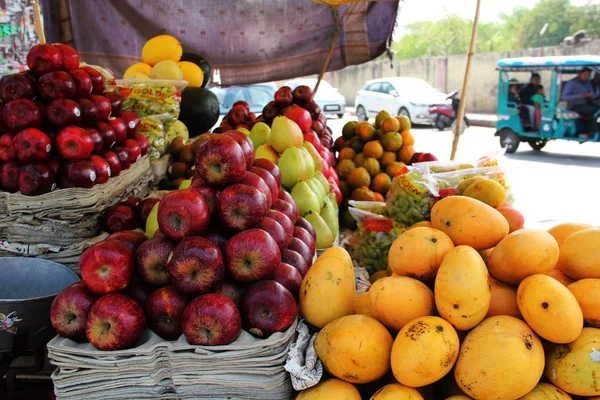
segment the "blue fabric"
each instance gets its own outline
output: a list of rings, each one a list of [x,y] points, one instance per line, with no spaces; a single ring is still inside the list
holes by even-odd
[[[583,94],[594,93],[591,81],[581,81],[578,76],[565,84],[564,90],[562,96],[562,100],[568,102],[568,107],[571,108],[575,106],[588,104],[589,99],[579,97]],[[593,98],[598,98],[597,93]]]

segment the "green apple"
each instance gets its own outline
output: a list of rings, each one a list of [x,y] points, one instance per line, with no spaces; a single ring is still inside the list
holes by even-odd
[[[253,144],[255,149],[264,144],[268,144],[271,131],[271,129],[265,122],[259,122],[255,124],[250,132],[249,136]]]
[[[288,188],[293,188],[299,182],[309,179],[309,174],[308,167],[306,164],[306,157],[300,149],[295,147],[290,147],[284,151],[279,160],[278,165],[281,173],[283,185]]]
[[[262,159],[260,158],[266,159],[272,162],[277,165],[278,165],[279,161],[280,158],[278,153],[268,144],[264,144],[255,149],[255,159]]]
[[[287,149],[291,147],[300,147],[303,141],[303,135],[301,130],[297,124],[293,121],[284,116],[278,116],[273,120],[269,137],[269,143],[278,153],[282,154]]]

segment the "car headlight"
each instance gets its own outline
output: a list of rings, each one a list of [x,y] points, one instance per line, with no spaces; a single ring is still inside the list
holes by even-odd
[[[426,104],[420,103],[410,102],[410,104],[416,107],[428,107],[429,105],[430,104]]]

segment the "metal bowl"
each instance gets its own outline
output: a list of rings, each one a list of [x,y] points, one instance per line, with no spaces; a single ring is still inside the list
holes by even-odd
[[[50,307],[56,295],[63,289],[79,280],[76,274],[65,266],[51,261],[36,258],[14,257],[0,257],[0,352],[12,352],[44,346],[55,334],[50,321]]]

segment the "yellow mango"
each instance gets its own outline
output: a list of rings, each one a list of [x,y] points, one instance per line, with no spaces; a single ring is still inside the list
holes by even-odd
[[[567,287],[573,294],[577,300],[582,310],[585,326],[597,328],[600,328],[600,279],[583,279],[571,284]]]
[[[295,400],[321,400],[325,399],[332,400],[362,400],[359,391],[350,383],[337,379],[327,379],[320,382],[316,385],[301,392]]]

